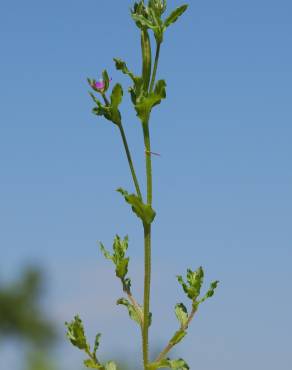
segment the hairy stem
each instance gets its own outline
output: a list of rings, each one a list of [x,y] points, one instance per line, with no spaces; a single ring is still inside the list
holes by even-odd
[[[134,307],[136,311],[139,315],[141,320],[142,325],[141,326],[143,329],[144,320],[143,313],[141,307],[136,300],[132,294],[130,289],[125,290],[125,291],[129,300],[132,304]]]
[[[128,145],[125,133],[123,128],[122,123],[119,126],[120,131],[124,146],[126,152],[127,158],[131,172],[133,180],[136,190],[138,196],[142,201],[142,196],[139,185],[137,177],[135,171],[129,148]]]
[[[158,362],[165,358],[165,357],[170,350],[176,345],[170,341],[172,340],[170,340],[167,345],[161,352],[156,359],[155,362]],[[184,331],[187,330],[187,329],[195,314],[197,310],[197,306],[195,305],[193,305],[192,310],[188,318],[187,322],[183,325],[181,326],[180,330]]]
[[[143,309],[144,313],[142,333],[143,345],[143,358],[144,366],[145,370],[149,361],[149,323],[150,301],[150,296],[151,274],[151,225],[144,224],[144,300]]]
[[[144,312],[143,339],[143,354],[144,368],[146,369],[148,363],[149,349],[149,323],[150,301],[151,272],[151,225],[145,223],[143,224],[144,230],[144,301],[143,308]],[[147,204],[151,206],[152,204],[152,173],[151,154],[151,150],[149,128],[149,124],[148,120],[143,123],[143,129],[145,148],[146,173],[147,181]]]
[[[156,52],[154,65],[153,70],[151,82],[150,87],[150,92],[154,91],[153,90],[154,85],[156,77],[157,70],[159,58],[160,53],[160,49],[161,43],[159,42],[157,43],[156,44]]]

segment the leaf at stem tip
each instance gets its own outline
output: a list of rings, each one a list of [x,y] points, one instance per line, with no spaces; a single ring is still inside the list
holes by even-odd
[[[106,259],[111,260],[113,259],[111,254],[107,251],[102,242],[99,243],[100,249]]]
[[[133,194],[129,194],[128,192],[121,188],[118,188],[117,191],[123,195],[126,202],[130,204],[132,207],[133,212],[145,223],[147,224],[151,224],[152,223],[154,219],[156,214],[155,212],[150,205],[145,204],[139,199],[137,195]]]
[[[118,125],[121,124],[121,115],[118,109],[119,106],[122,100],[123,94],[123,90],[121,85],[120,84],[116,84],[113,89],[112,91],[111,98],[111,121]]]
[[[175,313],[177,318],[181,325],[181,327],[185,326],[188,320],[188,313],[187,309],[184,305],[183,303],[180,303],[175,306]]]
[[[213,296],[217,287],[219,283],[219,281],[213,281],[210,285],[210,286],[206,294],[205,295],[198,303],[202,303],[207,299]]]
[[[98,333],[95,338],[94,348],[93,352],[95,356],[98,348],[99,348],[101,333]]]
[[[184,4],[173,11],[166,19],[164,23],[165,28],[169,27],[171,24],[175,23],[182,14],[187,10],[188,6],[187,4]]]
[[[138,77],[135,76],[128,68],[125,62],[120,59],[116,58],[114,58],[115,65],[117,70],[119,70],[124,74],[128,75],[132,80],[134,83]]]
[[[193,271],[190,269],[187,270],[187,283],[183,280],[182,276],[177,276],[178,281],[182,286],[184,291],[190,299],[195,300],[199,296],[204,277],[204,272],[202,267],[199,267],[197,270]]]
[[[103,92],[106,92],[108,90],[109,86],[110,79],[109,78],[108,74],[106,70],[105,69],[102,73],[103,80],[102,80],[104,84]]]
[[[87,342],[83,325],[82,321],[78,315],[76,315],[72,321],[70,323],[66,322],[65,324],[67,328],[67,337],[71,342],[73,345],[82,350],[88,350],[88,352],[90,348],[88,343]]]
[[[102,243],[100,243],[100,248],[106,259],[111,260],[114,264],[116,268],[115,273],[116,271],[116,276],[121,279],[124,286],[129,286],[130,288],[130,279],[125,279],[126,276],[128,272],[128,269],[129,257],[125,258],[125,254],[128,248],[128,236],[126,236],[123,241],[118,235],[116,235],[113,244],[113,254],[110,254],[106,249]]]

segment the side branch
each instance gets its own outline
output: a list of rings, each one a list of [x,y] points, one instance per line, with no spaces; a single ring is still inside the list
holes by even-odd
[[[119,127],[122,139],[127,157],[129,165],[133,180],[136,190],[138,196],[140,200],[142,200],[142,196],[139,185],[137,177],[135,171],[129,148],[128,145],[125,133],[123,127],[121,122],[121,124],[117,126]]]
[[[170,340],[167,345],[161,352],[156,359],[155,362],[158,362],[165,358],[166,354],[177,344],[175,343],[174,343]],[[192,310],[185,324],[180,327],[180,330],[183,331],[187,330],[189,325],[193,318],[196,312],[198,307],[197,305],[193,305]]]

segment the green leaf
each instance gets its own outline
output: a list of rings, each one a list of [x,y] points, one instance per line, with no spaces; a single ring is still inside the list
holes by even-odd
[[[165,98],[166,96],[166,82],[163,80],[159,80],[156,84],[154,91],[141,97],[137,102],[135,106],[136,111],[138,116],[142,122],[146,122],[148,119],[151,111],[153,107],[159,104],[160,104],[161,100]]]
[[[106,363],[105,366],[105,370],[117,370],[117,365],[112,361],[110,361]]]
[[[100,242],[99,244],[101,252],[103,253],[105,258],[109,260],[113,260],[113,258],[111,254],[105,249],[104,245]]]
[[[186,331],[182,330],[178,330],[171,339],[170,342],[172,345],[176,345],[177,344],[184,338],[187,333]]]
[[[189,366],[187,364],[183,359],[171,360],[167,358],[157,362],[151,363],[147,366],[147,370],[154,370],[160,368],[169,368],[179,370],[189,370]]]
[[[121,85],[120,84],[116,84],[113,89],[112,91],[111,98],[111,121],[118,125],[121,124],[121,115],[118,109],[118,107],[120,104],[122,100],[123,94],[123,90]]]
[[[175,312],[176,316],[182,327],[187,323],[188,319],[188,313],[187,309],[184,305],[183,303],[180,303],[175,306]]]
[[[126,299],[125,298],[121,298],[117,300],[117,304],[120,305],[124,305],[128,310],[129,315],[131,319],[138,323],[141,327],[142,324],[142,320],[141,317],[142,307],[140,313],[136,311],[135,307]]]
[[[193,300],[194,301],[199,296],[204,277],[204,272],[201,266],[195,272],[190,269],[187,270],[187,283],[183,280],[182,276],[178,276],[177,278],[179,283],[182,285],[183,289],[189,298]]]
[[[133,21],[134,20],[137,24],[137,25],[139,28],[144,27],[149,28],[154,30],[157,26],[153,25],[151,21],[150,21],[145,17],[142,15],[136,14],[132,14]]]
[[[106,70],[104,70],[102,74],[103,80],[103,81],[105,84],[103,91],[106,92],[108,90],[109,86],[109,78],[108,74]]]
[[[188,6],[187,4],[186,4],[179,7],[170,14],[166,19],[164,23],[165,28],[169,27],[171,24],[175,23],[182,14],[187,10]]]
[[[130,285],[130,279],[125,279],[125,277],[128,271],[128,269],[129,257],[125,258],[125,252],[127,251],[128,247],[128,237],[126,236],[123,241],[118,235],[116,235],[114,241],[113,245],[113,249],[114,253],[112,255],[107,251],[102,243],[100,243],[100,248],[106,259],[112,260],[116,267],[116,276],[122,280],[124,286],[128,285],[129,287]]]
[[[95,356],[98,348],[99,348],[99,344],[101,335],[101,333],[98,333],[95,338],[95,340],[93,353]]]
[[[189,284],[190,288],[189,289],[189,297],[193,299],[196,299],[200,294],[201,287],[203,283],[204,277],[204,272],[202,267],[200,266],[197,270],[193,272],[192,270],[188,269],[187,272],[187,280]]]
[[[92,359],[88,359],[84,361],[84,363],[85,367],[95,369],[102,369],[103,367],[103,366],[98,364]]]
[[[115,65],[117,70],[119,70],[124,74],[129,76],[132,80],[135,83],[139,77],[135,76],[128,68],[125,62],[120,59],[116,58],[114,58]]]
[[[202,303],[207,299],[213,296],[216,289],[219,283],[219,281],[213,281],[210,285],[209,289],[205,295],[199,302],[200,303]]]
[[[165,12],[166,8],[166,0],[149,0],[149,2],[148,7],[153,9],[158,16],[160,16]]]
[[[180,275],[178,276],[177,277],[178,282],[182,285],[180,286],[182,286],[185,293],[188,294],[188,289],[189,289],[187,285],[183,279],[181,275]]]
[[[147,224],[151,224],[152,223],[154,219],[156,214],[155,212],[150,205],[145,204],[139,199],[137,195],[133,194],[129,194],[128,192],[121,188],[118,188],[117,191],[123,195],[125,199],[132,207],[133,212],[145,223]]]
[[[82,350],[90,351],[90,348],[87,342],[85,335],[83,324],[79,316],[77,315],[76,315],[73,320],[69,323],[66,322],[65,324],[67,328],[67,337],[71,342],[73,345]]]
[[[129,258],[125,258],[127,259],[122,259],[116,266],[116,273],[117,277],[121,278],[122,280],[125,277],[128,271],[128,268]]]

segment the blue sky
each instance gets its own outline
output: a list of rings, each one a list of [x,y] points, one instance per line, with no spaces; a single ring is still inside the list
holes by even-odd
[[[192,326],[184,343],[177,348],[176,354],[185,358],[192,368],[226,370],[291,368],[291,298],[292,182],[291,162],[292,102],[291,1],[247,0],[243,2],[209,0],[192,2],[185,17],[170,29],[165,38],[158,75],[167,81],[167,100],[153,112],[151,127],[153,150],[162,154],[153,158],[154,186],[154,207],[157,212],[153,237],[153,322],[152,335],[154,346],[161,346],[176,328],[173,305],[183,298],[174,276],[189,267],[205,266],[207,281],[218,278],[222,283],[215,297],[205,304]],[[121,293],[110,265],[103,260],[95,245],[97,239],[109,246],[115,233],[130,236],[131,272],[136,279],[136,295],[141,296],[143,256],[141,227],[115,190],[119,186],[133,190],[118,131],[109,123],[90,114],[92,104],[87,92],[86,77],[98,78],[105,67],[115,82],[122,82],[125,92],[130,82],[113,68],[112,57],[122,57],[135,72],[140,72],[139,34],[129,16],[130,1],[20,1],[12,0],[1,3],[0,24],[1,53],[0,66],[0,167],[1,279],[17,277],[22,265],[36,263],[45,267],[48,280],[48,310],[62,328],[62,322],[78,312],[82,315],[91,335],[100,330],[104,333],[102,351],[106,357],[113,353],[135,353],[139,334],[122,309],[115,307],[114,303]],[[122,109],[124,124],[141,181],[144,177],[142,137],[140,127],[126,93]],[[64,342],[58,355],[65,368],[78,369],[79,353]],[[170,10],[182,2],[168,0]]]

